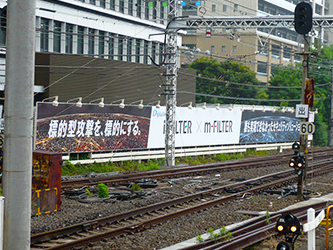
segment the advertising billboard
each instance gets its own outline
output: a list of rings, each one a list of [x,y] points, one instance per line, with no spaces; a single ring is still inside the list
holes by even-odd
[[[39,150],[68,153],[77,152],[86,152],[165,148],[166,107],[144,106],[143,110],[136,106],[126,105],[123,109],[116,105],[106,105],[102,108],[95,104],[84,104],[80,107],[76,107],[75,104],[64,103],[54,106],[50,103],[37,103],[35,147]],[[253,111],[236,108],[229,109],[225,108],[218,109],[212,108],[197,108],[177,107],[175,114],[175,147],[187,147],[219,145],[269,143],[299,141],[299,119],[295,118],[293,112],[269,111],[264,112],[257,110]]]
[[[76,107],[75,104],[61,104],[54,106],[50,103],[37,103],[37,111],[36,134],[35,143],[36,149],[57,152],[73,152],[96,151],[110,151],[124,149],[143,148],[147,148],[148,137],[150,122],[151,107],[145,107],[141,110],[136,106],[128,106],[121,108],[116,105],[106,105],[102,108],[97,105],[83,104],[82,107]]]
[[[276,112],[268,111],[264,112],[257,110],[256,111],[245,110],[243,111],[239,143],[264,143],[281,142],[298,141],[300,136],[299,131],[300,121],[296,118],[294,113],[286,112]]]
[[[217,110],[214,108],[206,108],[208,109],[196,108],[189,109],[186,107],[176,107],[175,124],[175,146],[180,147],[195,146],[212,145],[235,144],[239,143],[239,137],[241,122],[241,115],[242,113],[240,109],[232,109],[234,110],[224,109]],[[148,140],[148,148],[163,148],[165,144],[164,140],[165,136],[165,107],[161,107],[160,109],[152,108],[151,125]]]

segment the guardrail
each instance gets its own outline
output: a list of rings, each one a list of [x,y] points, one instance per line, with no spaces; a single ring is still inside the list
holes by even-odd
[[[189,156],[208,155],[226,153],[246,152],[247,149],[255,149],[256,151],[265,150],[280,150],[281,153],[283,149],[291,149],[292,141],[287,143],[261,144],[234,145],[223,146],[205,147],[178,148],[175,149],[175,157],[184,157]],[[146,150],[135,150],[118,152],[116,151],[112,152],[98,153],[91,152],[89,155],[89,159],[76,160],[69,160],[72,164],[80,163],[82,164],[110,162],[124,161],[143,160],[156,159],[165,157],[165,149],[148,149]],[[63,155],[63,160],[68,160],[70,159],[70,155]]]

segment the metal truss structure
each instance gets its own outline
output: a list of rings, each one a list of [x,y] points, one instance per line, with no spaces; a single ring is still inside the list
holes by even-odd
[[[262,28],[294,28],[294,16],[286,15],[281,15],[279,16],[266,16],[258,17],[260,16],[250,17],[239,16],[231,17],[208,17],[210,18],[196,16],[182,17],[177,18],[171,26],[176,29],[182,29],[186,30],[197,29],[203,29],[208,27],[217,29],[220,28],[241,28],[245,29]],[[318,28],[333,27],[333,15],[327,15],[323,16],[313,16],[313,27]]]
[[[275,16],[249,17],[240,16],[230,17],[204,17],[196,16],[178,17],[175,0],[169,2],[170,11],[169,14],[169,21],[166,29],[167,41],[165,55],[167,59],[165,64],[166,66],[166,82],[165,86],[166,104],[165,148],[165,166],[171,166],[175,165],[175,121],[176,99],[178,62],[177,45],[177,32],[181,30],[192,30],[212,28],[216,29],[221,28],[240,28],[244,29],[269,28],[285,28],[294,29],[294,16],[286,15]],[[313,28],[328,28],[333,27],[333,15],[326,15],[324,16],[313,16]]]

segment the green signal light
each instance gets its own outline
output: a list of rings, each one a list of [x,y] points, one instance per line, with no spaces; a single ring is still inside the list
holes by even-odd
[[[153,2],[149,2],[148,5],[149,7],[153,7]]]
[[[163,7],[167,7],[168,5],[168,3],[167,2],[163,2]]]

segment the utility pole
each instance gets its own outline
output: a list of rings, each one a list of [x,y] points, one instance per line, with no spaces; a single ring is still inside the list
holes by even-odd
[[[313,19],[313,12],[310,3],[302,2],[296,5],[294,13],[294,23],[295,31],[300,34],[303,35],[304,47],[302,66],[303,66],[302,89],[302,104],[307,104],[309,107],[309,100],[311,100],[313,93],[309,92],[309,97],[306,97],[306,82],[308,77],[309,51],[309,44],[310,40],[307,34],[311,31],[313,24],[312,25]],[[307,155],[307,135],[300,134],[300,148],[299,157],[305,161],[304,166],[298,171],[297,176],[297,196],[298,200],[304,200],[303,194],[305,181],[306,179],[308,162]],[[308,113],[302,119],[301,117],[301,122],[306,122],[308,118]]]
[[[297,190],[297,196],[298,200],[304,200],[303,194],[304,192],[304,186],[306,178],[307,168],[308,164],[307,153],[307,135],[300,135],[300,155],[304,157],[305,158],[305,162],[303,171],[298,175]],[[303,61],[302,65],[303,65],[302,90],[302,104],[306,104],[305,95],[305,91],[306,81],[308,77],[308,73],[309,53],[309,37],[306,35],[304,35],[304,40],[303,38],[304,44]],[[302,118],[301,121],[306,123],[307,119],[308,118]]]
[[[35,22],[36,0],[10,0],[7,7],[6,54],[6,72],[5,95],[5,111],[4,115],[5,121],[4,144],[3,179],[3,194],[5,198],[4,241],[4,250],[26,250],[30,249],[30,234],[32,170],[33,120],[33,95],[35,60]]]
[[[165,166],[171,166],[175,165],[175,121],[176,101],[177,79],[178,66],[177,43],[177,30],[170,28],[171,22],[175,21],[177,17],[177,2],[174,0],[169,0],[169,6],[168,23],[166,31],[167,41],[165,54],[166,58],[166,82],[165,87],[166,103],[166,107],[165,146]]]

